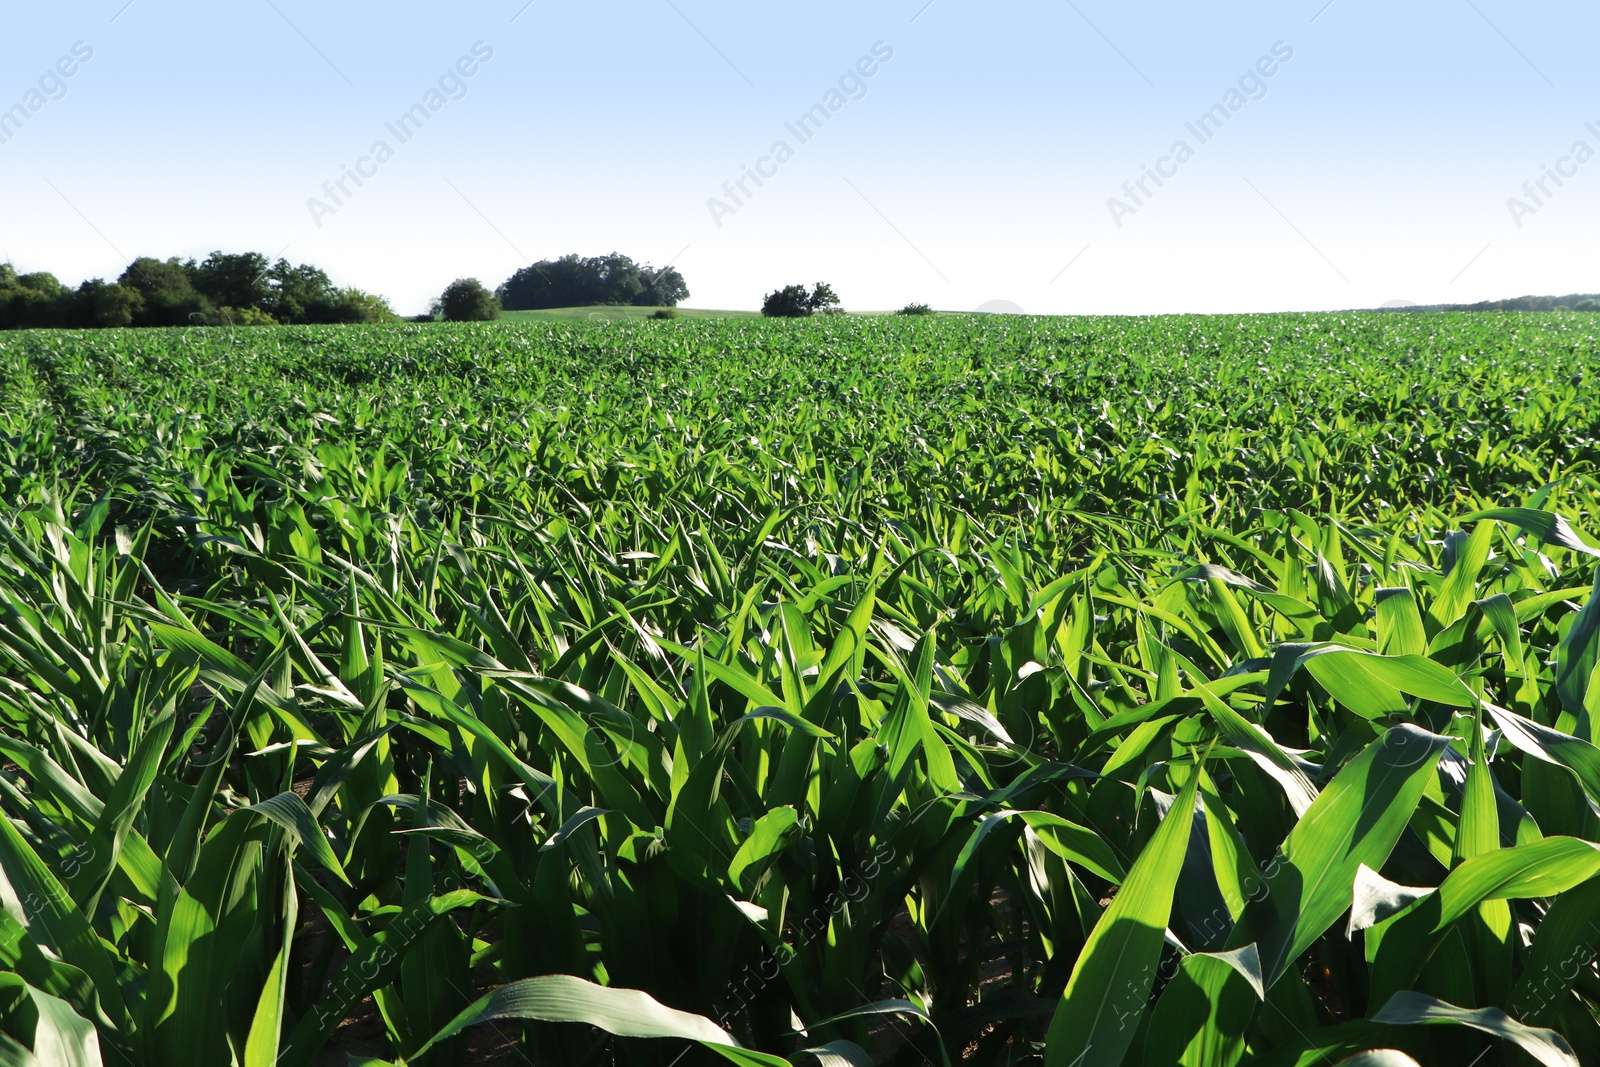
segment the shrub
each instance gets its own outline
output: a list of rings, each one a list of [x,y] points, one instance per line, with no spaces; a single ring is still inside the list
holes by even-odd
[[[678,311],[674,308],[660,308],[649,317],[656,320],[672,320],[678,318]]]
[[[398,321],[398,317],[385,297],[355,288],[347,288],[338,291],[338,300],[332,309],[335,321],[342,324],[386,323]]]
[[[214,311],[201,314],[197,320],[205,325],[251,326],[276,325],[277,321],[272,315],[254,306],[246,306],[239,308],[224,306]]]
[[[923,316],[935,314],[933,310],[928,304],[922,303],[909,303],[895,314],[906,316]]]

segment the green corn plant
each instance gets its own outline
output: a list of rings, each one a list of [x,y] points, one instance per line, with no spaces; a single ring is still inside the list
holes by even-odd
[[[971,1063],[1587,1062],[1600,1057],[1594,918],[1600,784],[1594,548],[1594,423],[1581,384],[1594,355],[1592,317],[1345,316],[1210,319],[598,324],[16,334],[0,346],[0,1030],[7,1062],[312,1064],[348,1051],[392,1063]]]

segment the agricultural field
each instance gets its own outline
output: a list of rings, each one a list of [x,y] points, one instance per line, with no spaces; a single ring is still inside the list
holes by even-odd
[[[1044,319],[859,317],[12,333],[0,341],[0,1064],[169,1066],[342,1064],[863,1065],[1600,1065],[1600,602],[1593,598],[1600,513],[1600,315],[1552,313]]]
[[[502,319],[512,322],[543,322],[572,320],[589,321],[637,321],[651,319],[661,308],[624,305],[599,305],[580,307],[533,310],[508,310],[501,313]],[[759,312],[745,311],[730,311],[677,307],[671,309],[677,318],[700,319],[753,319],[759,317]]]

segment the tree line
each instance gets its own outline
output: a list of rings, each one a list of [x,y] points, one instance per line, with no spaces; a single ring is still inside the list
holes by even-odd
[[[47,272],[18,274],[10,264],[0,264],[0,329],[188,326],[192,325],[327,324],[394,321],[398,318],[384,298],[355,288],[336,287],[325,272],[308,264],[293,265],[281,257],[275,264],[259,253],[226,254],[218,250],[199,263],[192,259],[138,257],[112,283],[95,277],[72,289]]]
[[[215,251],[203,260],[137,257],[113,283],[96,277],[72,289],[49,272],[19,273],[9,264],[0,264],[0,329],[194,326],[198,325],[347,324],[398,321],[386,298],[359,289],[336,286],[322,269],[252,252],[232,254]],[[690,294],[681,274],[672,267],[656,269],[616,252],[604,256],[582,257],[575,254],[522,267],[492,293],[474,279],[458,279],[421,319],[492,319],[502,310],[527,310],[598,305],[674,307]]]

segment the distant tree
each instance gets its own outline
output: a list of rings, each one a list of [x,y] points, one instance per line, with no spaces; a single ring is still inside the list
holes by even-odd
[[[385,298],[356,288],[339,290],[337,303],[334,308],[336,322],[344,324],[362,324],[396,322],[399,318]]]
[[[270,262],[263,254],[252,252],[231,255],[215,250],[193,272],[194,289],[216,306],[238,309],[252,308],[267,311],[272,297],[268,277]]]
[[[54,275],[48,272],[36,272],[18,276],[18,283],[20,288],[40,293],[53,298],[59,295],[62,290],[62,285]]]
[[[895,314],[905,316],[923,316],[935,314],[933,310],[928,304],[922,303],[910,303],[905,306]]]
[[[501,315],[501,302],[475,278],[462,278],[452,283],[434,303],[434,313],[446,321],[457,322],[495,320]]]
[[[194,280],[196,265],[192,259],[185,261],[174,258],[162,261],[149,257],[141,257],[133,261],[118,280],[118,284],[135,290],[140,294],[142,305],[134,320],[136,326],[187,326],[214,311],[214,305],[195,289]]]
[[[64,289],[53,274],[42,272],[19,275],[7,264],[0,275],[0,328],[46,328],[71,324],[75,304],[73,291]]]
[[[670,266],[658,270],[636,263],[628,256],[614,252],[606,256],[584,257],[573,254],[554,260],[544,260],[520,269],[495,291],[503,306],[509,310],[532,310],[600,305],[622,305],[668,307],[674,306],[689,295],[683,276]]]
[[[81,284],[76,294],[77,313],[75,317],[78,325],[91,328],[127,327],[132,325],[143,306],[143,299],[138,290],[118,284],[110,284],[101,279],[90,279]]]
[[[610,305],[640,305],[646,290],[640,267],[628,256],[615,252],[594,261],[602,294],[600,303]]]
[[[217,251],[198,264],[193,260],[141,257],[130,263],[115,283],[91,278],[72,290],[47,271],[19,275],[10,263],[0,263],[0,329],[159,326],[379,323],[399,320],[385,298],[356,288],[338,288],[321,269],[280,259],[273,265],[261,253],[225,253]],[[479,284],[478,291],[492,304],[492,299]]]
[[[683,276],[676,269],[669,266],[656,270],[647,267],[641,268],[641,278],[644,283],[644,291],[635,301],[635,305],[666,308],[674,308],[690,294]]]
[[[811,316],[810,295],[805,286],[796,284],[787,286],[771,293],[765,297],[762,308],[762,315],[769,317],[806,317]]]
[[[767,295],[762,306],[762,314],[769,317],[808,317],[818,312],[829,313],[838,310],[839,300],[831,286],[824,282],[818,282],[809,292],[804,285],[790,285]]]
[[[263,306],[278,322],[296,324],[329,324],[339,321],[336,314],[340,294],[325,272],[309,264],[293,265],[281,258],[264,273],[267,297]]]
[[[518,270],[496,290],[504,307],[509,310],[525,310],[585,306],[602,303],[604,293],[597,270],[591,270],[586,261],[574,254],[555,260],[545,260]]]

